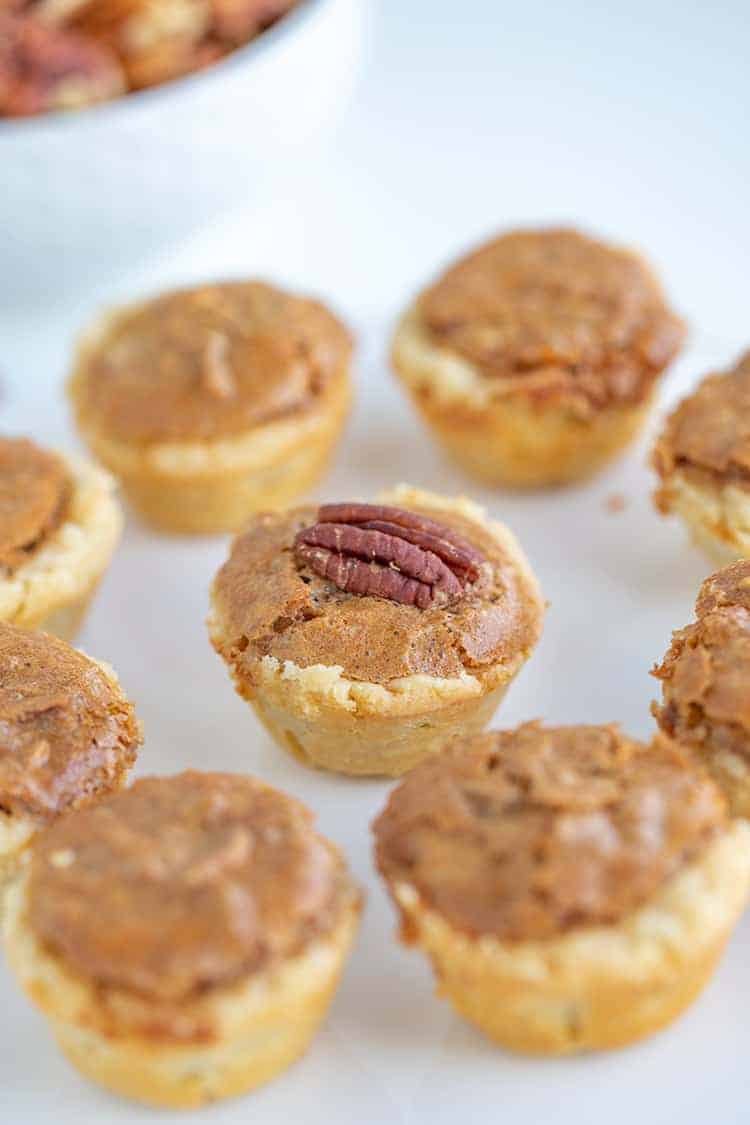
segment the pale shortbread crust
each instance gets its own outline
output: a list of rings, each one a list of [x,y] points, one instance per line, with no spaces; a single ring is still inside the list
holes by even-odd
[[[541,399],[539,403],[533,401],[534,388],[545,383],[546,375],[525,374],[523,379],[504,377],[487,378],[476,366],[433,341],[421,322],[417,303],[409,308],[396,328],[392,346],[392,363],[414,403],[448,453],[470,474],[488,483],[527,487],[561,484],[591,475],[632,441],[641,428],[651,408],[654,392],[639,403],[607,406],[582,417],[563,402]]]
[[[693,540],[718,565],[723,566],[740,558],[750,557],[750,491],[732,483],[719,485],[695,483],[678,469],[659,488],[665,495],[669,510],[674,512],[684,521]]]
[[[46,628],[70,639],[70,628],[53,628],[57,617],[61,623],[69,616],[71,624],[87,604],[109,563],[122,531],[123,517],[115,495],[115,483],[108,473],[79,458],[64,457],[72,484],[72,489],[63,523],[44,539],[38,550],[10,576],[0,578],[0,620],[32,628]]]
[[[441,992],[449,998],[459,1012],[507,1048],[534,1053],[563,1053],[623,1045],[656,1031],[677,1016],[694,999],[709,978],[750,893],[750,823],[738,819],[696,859],[667,882],[650,901],[614,925],[575,930],[552,940],[508,943],[491,936],[473,938],[462,933],[422,902],[416,889],[403,881],[393,886],[393,894],[406,919],[407,931],[432,959]]]
[[[493,399],[504,397],[518,388],[518,380],[500,377],[489,379],[473,364],[459,355],[434,343],[422,323],[417,302],[409,307],[397,326],[392,345],[394,364],[401,378],[415,390],[427,387],[436,401],[447,406],[462,405],[482,411]],[[526,385],[533,384],[534,375],[530,375]]]
[[[266,655],[257,662],[252,682],[234,667],[232,671],[238,692],[251,703],[274,737],[298,757],[322,768],[356,774],[398,776],[430,752],[437,750],[453,735],[480,729],[488,722],[510,683],[532,651],[523,649],[510,660],[450,678],[419,674],[401,677],[384,684],[353,680],[345,676],[342,666],[318,664],[304,667]],[[464,497],[449,499],[402,484],[377,496],[377,502],[434,511],[437,519],[441,512],[453,512],[476,523],[496,538],[525,580],[529,596],[542,616],[544,604],[538,584],[514,535],[505,525],[488,519],[483,508]],[[222,652],[226,631],[214,597],[207,624],[215,646]]]
[[[181,1006],[160,1013],[159,1003],[123,990],[107,989],[73,974],[57,956],[39,943],[27,921],[27,882],[25,874],[13,883],[7,893],[4,923],[6,953],[10,966],[29,996],[49,1018],[60,1047],[74,1065],[89,1078],[122,1095],[158,1105],[189,1107],[245,1092],[270,1079],[304,1053],[331,1001],[359,923],[360,900],[353,890],[333,931],[278,967],[250,976],[232,985],[210,989]],[[171,1036],[164,1031],[168,1025],[174,1030]],[[160,1030],[149,1035],[149,1026]]]
[[[731,814],[737,817],[750,818],[750,763],[743,756],[727,750],[705,750],[700,747],[695,748],[704,766],[721,789],[728,802]]]

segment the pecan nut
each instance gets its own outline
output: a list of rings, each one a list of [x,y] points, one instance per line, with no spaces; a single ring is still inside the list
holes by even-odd
[[[317,523],[300,531],[294,540],[297,560],[347,593],[376,596],[425,609],[434,604],[446,604],[462,595],[467,583],[478,577],[485,556],[463,538],[441,524],[410,511],[378,505],[345,503],[321,506]]]

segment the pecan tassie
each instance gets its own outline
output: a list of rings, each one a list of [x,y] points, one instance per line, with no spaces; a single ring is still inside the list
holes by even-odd
[[[633,253],[601,242],[570,228],[516,229],[484,243],[452,265],[419,299],[419,315],[434,342],[472,364],[485,378],[513,381],[540,404],[562,398],[576,414],[584,417],[608,405],[641,402],[648,396],[658,376],[679,351],[686,328],[668,306],[660,287],[647,264]]]
[[[387,506],[352,503],[323,505],[319,510],[317,523],[300,531],[295,538],[295,554],[298,561],[349,594],[374,596],[424,609],[434,605],[443,605],[460,597],[468,583],[478,578],[485,556],[463,538],[441,524],[413,512]]]

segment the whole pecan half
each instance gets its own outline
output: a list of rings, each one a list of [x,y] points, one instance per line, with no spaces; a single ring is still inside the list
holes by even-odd
[[[436,604],[445,604],[461,596],[467,583],[478,578],[485,557],[462,537],[441,524],[413,512],[391,507],[367,504],[343,503],[321,506],[317,523],[300,531],[295,538],[295,553],[298,560],[342,590],[353,594],[376,596],[424,609]]]

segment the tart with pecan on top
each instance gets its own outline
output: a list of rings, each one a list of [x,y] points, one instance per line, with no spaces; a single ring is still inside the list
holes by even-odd
[[[482,729],[537,642],[544,608],[537,583],[515,538],[504,525],[488,520],[477,505],[401,486],[375,504],[340,503],[258,515],[235,541],[213,584],[209,629],[213,645],[229,666],[238,692],[249,701],[276,740],[308,764],[351,774],[400,775],[459,732]]]

